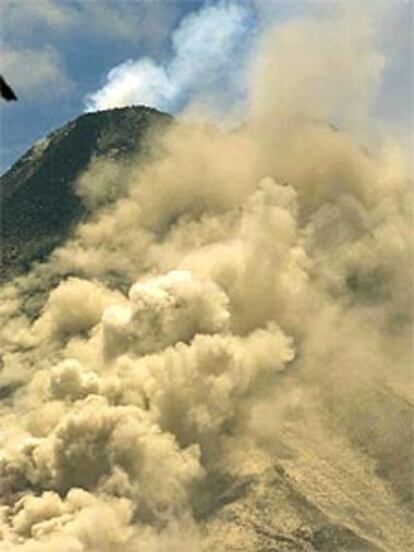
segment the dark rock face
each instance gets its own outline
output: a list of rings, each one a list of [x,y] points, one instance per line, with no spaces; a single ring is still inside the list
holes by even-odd
[[[1,216],[1,250],[0,281],[26,271],[33,261],[39,261],[45,258],[53,248],[64,241],[71,229],[84,215],[85,209],[80,199],[75,193],[74,183],[92,159],[104,156],[120,159],[141,151],[146,132],[155,126],[167,124],[173,119],[168,115],[147,107],[138,106],[86,114],[67,124],[33,146],[0,180]]]

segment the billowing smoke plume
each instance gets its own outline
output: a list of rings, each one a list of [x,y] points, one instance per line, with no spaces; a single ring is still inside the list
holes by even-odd
[[[235,67],[235,62],[242,59],[240,53],[245,52],[250,41],[249,32],[249,12],[242,4],[234,3],[220,2],[215,5],[208,5],[186,16],[172,36],[172,55],[168,64],[160,64],[148,57],[135,60],[131,59],[111,69],[107,76],[107,81],[103,87],[86,98],[87,110],[100,110],[134,104],[146,104],[165,110],[176,110],[191,101],[202,101],[205,105],[211,95],[215,96],[214,106],[227,107],[240,87],[241,74]]]
[[[398,519],[399,528],[384,526],[379,541],[391,550],[409,549],[402,513],[410,497],[410,423],[406,423],[411,375],[411,230],[409,181],[397,143],[368,154],[346,133],[327,124],[332,118],[359,130],[365,125],[385,60],[376,48],[375,25],[367,12],[342,7],[319,21],[302,20],[268,32],[261,40],[251,84],[250,110],[245,126],[228,134],[208,125],[188,126],[177,123],[151,139],[149,158],[123,167],[111,161],[94,162],[78,183],[78,192],[92,215],[49,260],[1,289],[1,335],[4,352],[0,383],[5,397],[1,403],[0,526],[1,552],[183,551],[212,550],[206,512],[214,512],[214,489],[221,493],[220,480],[259,475],[288,451],[298,485],[303,473],[308,473],[310,494],[314,471],[301,472],[316,459],[322,476],[335,468],[329,441],[338,438],[345,463],[373,486],[370,506],[354,515],[354,525],[369,532],[370,508],[379,499],[388,519]],[[156,71],[173,88],[164,71],[145,61],[123,69]],[[60,282],[45,299],[40,291],[60,277]],[[184,50],[177,49],[176,65],[186,66]],[[114,81],[95,100],[100,106]],[[176,33],[184,35],[189,21]],[[218,550],[233,550],[224,543]]]

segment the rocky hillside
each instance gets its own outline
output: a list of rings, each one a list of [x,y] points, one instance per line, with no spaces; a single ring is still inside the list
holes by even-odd
[[[308,265],[300,252],[306,231],[294,238],[293,187],[266,178],[245,198],[231,198],[237,179],[244,182],[244,142],[227,143],[222,135],[192,136],[169,163],[153,168],[152,178],[137,182],[128,210],[103,211],[100,261],[135,267],[130,292],[116,283],[109,263],[106,272],[68,270],[63,275],[45,262],[29,269],[65,241],[80,221],[88,223],[86,207],[76,192],[76,180],[95,158],[125,159],[144,154],[148,130],[170,124],[173,117],[146,107],[131,107],[83,115],[37,143],[1,178],[2,222],[0,306],[0,552],[57,550],[65,552],[160,550],[203,552],[406,552],[413,550],[411,477],[413,404],[396,376],[396,347],[404,347],[405,334],[399,301],[367,284],[382,270],[351,265],[353,278],[344,276],[344,288],[323,288],[315,272],[358,245],[363,252],[369,218],[354,197],[354,163],[350,190],[343,200],[326,185],[328,200],[321,199],[321,214],[311,226],[308,254],[314,253],[310,277],[300,279]],[[389,340],[391,372],[377,378],[384,336]],[[364,333],[387,307],[390,313],[371,340]],[[94,257],[96,242],[84,244],[83,258]],[[304,305],[310,296],[315,313],[309,324]],[[258,317],[243,331],[243,316],[255,311]],[[330,339],[317,346],[312,341],[325,329]],[[163,534],[171,516],[172,545]],[[141,209],[155,218],[127,217]],[[312,302],[323,289],[320,313]],[[212,144],[211,136],[216,140],[207,157],[197,156]],[[332,128],[332,145],[343,138]],[[184,541],[174,535],[182,523]],[[340,153],[340,176],[346,183]],[[232,316],[240,325],[226,325]],[[221,271],[213,270],[222,256]],[[209,269],[218,282],[205,276]],[[303,306],[303,322],[296,311]],[[271,295],[278,286],[284,293]],[[293,316],[283,319],[284,310]]]
[[[91,160],[102,156],[120,159],[141,151],[145,134],[151,126],[165,124],[171,121],[171,117],[154,109],[138,106],[86,114],[60,128],[38,142],[20,158],[0,180],[1,206],[1,225],[2,249],[0,271],[0,280],[27,270],[32,262],[41,260],[57,245],[63,241],[72,227],[84,215],[84,207],[75,193],[74,183],[79,175],[85,170]]]

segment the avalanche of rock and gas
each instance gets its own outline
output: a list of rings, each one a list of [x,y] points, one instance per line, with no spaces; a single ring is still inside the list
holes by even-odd
[[[314,414],[351,443],[366,442],[371,459],[406,455],[406,433],[395,434],[396,421],[386,404],[379,403],[372,390],[381,385],[406,399],[410,385],[411,253],[410,187],[399,146],[391,143],[369,154],[347,133],[336,130],[307,115],[321,87],[308,83],[309,97],[296,99],[305,110],[293,110],[285,90],[276,94],[266,66],[260,75],[250,121],[239,129],[224,133],[209,125],[176,124],[151,138],[151,155],[124,165],[110,160],[95,160],[76,186],[89,211],[89,218],[78,226],[73,236],[43,264],[1,288],[1,336],[4,353],[0,384],[11,392],[1,401],[0,525],[1,551],[112,551],[194,550],[203,549],[202,507],[211,497],[210,483],[222,477],[258,472],[276,461],[272,440],[282,440],[285,425],[299,425]],[[367,88],[380,62],[367,48],[359,66],[367,65]],[[34,318],[27,305],[49,281],[50,292]],[[353,51],[340,51],[352,76]],[[355,48],[369,39],[357,28]],[[291,372],[292,388],[279,383]],[[323,105],[337,106],[330,94]],[[407,475],[408,465],[403,463],[400,472]],[[323,68],[314,68],[316,81]],[[393,483],[394,472],[384,474]]]

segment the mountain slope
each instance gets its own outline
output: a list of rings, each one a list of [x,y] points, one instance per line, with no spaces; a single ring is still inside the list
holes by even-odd
[[[339,153],[346,202],[340,203],[342,191],[310,194],[321,203],[321,216],[306,228],[296,228],[295,194],[300,205],[300,189],[245,171],[246,142],[211,129],[180,134],[181,125],[169,125],[179,132],[167,138],[167,159],[155,159],[139,179],[148,130],[170,124],[172,117],[148,108],[136,107],[83,115],[38,143],[1,179],[3,258],[0,319],[0,342],[4,350],[0,367],[0,448],[0,525],[0,552],[35,550],[135,552],[144,543],[145,550],[208,552],[404,552],[412,549],[409,439],[412,432],[412,404],[387,384],[398,376],[397,369],[375,376],[384,353],[381,338],[405,334],[395,322],[391,333],[385,316],[373,341],[364,331],[371,314],[399,302],[356,283],[348,286],[345,262],[333,292],[320,275],[341,251],[364,245],[370,212],[355,193],[354,162],[349,189]],[[74,189],[79,175],[96,159],[135,160],[140,154],[126,195],[91,214]],[[53,257],[30,270],[32,262],[42,261],[59,244],[72,255],[62,271]],[[80,249],[84,260],[94,260],[95,248],[101,256],[87,271],[71,265]],[[365,273],[358,263],[350,268],[366,282],[375,270],[375,262]],[[126,260],[127,278],[113,278],[113,266]],[[331,148],[348,138],[327,127]],[[317,339],[324,328],[329,338],[311,347],[307,338]],[[108,514],[108,532],[95,522]],[[254,184],[244,190],[246,172]],[[242,195],[232,195],[241,181]],[[171,521],[172,537],[163,532]],[[194,530],[196,546],[187,543]],[[92,178],[92,187],[102,182]]]
[[[142,149],[146,132],[152,127],[165,124],[171,121],[171,117],[154,109],[145,107],[130,107],[121,109],[85,114],[55,131],[35,145],[15,163],[11,169],[0,178],[1,226],[1,252],[0,280],[28,269],[31,263],[43,259],[52,249],[66,238],[70,230],[86,212],[80,199],[75,193],[74,182],[93,159],[106,156],[116,159],[123,159],[134,153],[139,154]]]

